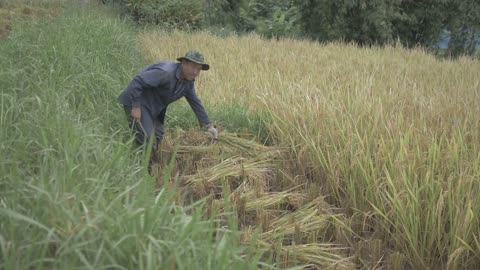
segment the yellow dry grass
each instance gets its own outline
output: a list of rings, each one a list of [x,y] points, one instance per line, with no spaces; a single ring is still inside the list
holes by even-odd
[[[202,73],[197,81],[197,91],[205,104],[220,103],[233,100],[244,104],[250,112],[265,112],[274,120],[268,128],[277,147],[286,151],[274,152],[267,158],[258,158],[257,153],[233,155],[236,150],[215,150],[214,154],[203,151],[204,159],[191,167],[199,170],[184,177],[193,190],[203,190],[198,196],[216,196],[218,207],[221,195],[217,185],[229,182],[235,209],[240,210],[238,221],[256,227],[262,234],[267,246],[272,245],[267,235],[282,234],[273,230],[276,226],[284,230],[286,250],[296,238],[313,247],[317,244],[336,244],[355,250],[336,260],[343,263],[352,254],[356,259],[345,264],[353,263],[358,267],[411,267],[415,269],[440,268],[464,269],[480,263],[478,239],[480,234],[480,182],[480,92],[480,61],[462,57],[455,61],[437,59],[421,49],[408,50],[393,46],[382,48],[360,48],[354,45],[331,44],[321,45],[315,42],[289,39],[267,40],[255,35],[219,37],[206,33],[160,32],[146,32],[139,35],[138,44],[148,62],[176,59],[190,49],[201,49],[212,69]],[[325,198],[328,203],[324,213],[297,211],[317,198]],[[294,209],[284,203],[286,190],[292,189],[302,203]],[[292,215],[313,216],[312,220],[287,222],[278,209],[282,209]],[[258,210],[253,217],[247,210],[254,205]],[[241,188],[254,186],[257,181],[255,193]],[[298,258],[313,258],[308,251]],[[309,259],[301,259],[301,263],[314,263]],[[228,155],[219,161],[216,157],[223,154]],[[180,149],[194,150],[188,145]],[[267,201],[261,202],[260,193]],[[315,263],[325,266],[324,261]]]

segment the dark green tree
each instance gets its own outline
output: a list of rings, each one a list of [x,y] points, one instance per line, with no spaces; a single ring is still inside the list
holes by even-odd
[[[402,0],[396,8],[399,15],[391,21],[394,28],[393,38],[397,38],[407,47],[421,46],[423,47],[432,48],[436,46],[440,40],[442,31],[443,31],[448,20],[448,16],[446,2],[445,0],[425,0],[421,1],[413,0]]]
[[[448,46],[447,55],[454,57],[461,55],[475,55],[480,33],[480,0],[384,0],[340,0],[336,1],[322,0],[296,0],[301,16],[301,29],[309,36],[320,41],[339,41],[354,42],[361,45],[384,44],[394,41],[400,40],[404,46],[409,47],[420,46],[433,49],[437,47],[443,33],[448,33],[451,38]]]
[[[322,42],[336,41],[353,42],[362,46],[381,45],[399,41],[406,47],[420,46],[435,49],[444,34],[451,36],[446,52],[447,56],[470,55],[475,54],[480,32],[480,0],[338,0],[334,1],[328,0],[193,0],[105,0],[123,4],[134,19],[143,23],[157,23],[167,26],[192,28],[209,27],[225,29],[226,31],[247,32],[254,31],[268,37],[291,36],[306,36]]]
[[[479,43],[480,27],[480,2],[477,0],[450,0],[448,3],[448,16],[446,22],[446,28],[450,35],[447,52],[447,56],[452,57],[457,57],[461,55],[468,55],[473,56],[476,52],[476,47]]]
[[[239,1],[229,0],[206,0],[205,14],[207,26],[217,26],[235,29],[235,25],[237,24],[238,20]]]
[[[287,36],[298,35],[301,30],[299,22],[300,16],[297,8],[293,0],[208,0],[207,2],[210,7],[216,7],[208,9],[214,12],[208,12],[213,19],[209,21],[218,26],[228,27],[232,26],[235,31],[240,32],[249,32],[254,31],[269,37],[276,36]]]
[[[398,20],[402,20],[404,15],[399,10],[399,6],[400,0],[340,0],[336,1],[320,0],[308,0],[304,1],[298,0],[297,4],[302,15],[303,30],[310,36],[318,40],[323,41],[341,40],[348,42],[355,42],[361,45],[383,44],[394,40],[395,31],[393,21]]]

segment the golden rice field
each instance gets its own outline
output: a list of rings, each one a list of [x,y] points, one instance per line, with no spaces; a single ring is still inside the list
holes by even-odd
[[[143,32],[138,39],[138,45],[148,61],[176,59],[190,49],[201,49],[212,68],[197,78],[197,90],[204,103],[211,104],[235,100],[246,106],[250,112],[267,114],[273,120],[267,122],[273,145],[267,146],[227,133],[221,134],[219,144],[208,146],[208,139],[179,133],[169,134],[164,143],[162,153],[167,158],[175,151],[177,155],[172,181],[181,186],[179,201],[208,196],[207,211],[215,213],[232,210],[239,227],[244,232],[241,241],[257,240],[257,246],[280,260],[282,267],[305,265],[321,269],[478,269],[480,262],[480,62],[465,58],[454,61],[436,59],[420,49],[414,50],[393,47],[379,48],[359,48],[353,45],[321,45],[315,42],[286,39],[266,40],[256,35],[217,37],[207,33],[161,32]],[[219,226],[226,226],[220,219]]]

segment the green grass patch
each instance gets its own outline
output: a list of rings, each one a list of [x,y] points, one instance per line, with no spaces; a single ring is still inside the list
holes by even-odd
[[[3,90],[0,96],[0,150],[2,157],[0,164],[0,269],[31,269],[35,268],[64,269],[82,268],[89,269],[228,269],[256,269],[258,261],[255,256],[237,244],[235,231],[226,231],[221,238],[216,237],[215,221],[203,219],[201,203],[186,209],[176,206],[172,194],[157,186],[147,173],[140,154],[132,151],[130,135],[125,123],[123,109],[116,102],[117,96],[142,64],[142,59],[135,49],[135,31],[129,24],[97,7],[95,10],[83,9],[68,9],[54,20],[16,23],[8,39],[0,42],[0,83]]]

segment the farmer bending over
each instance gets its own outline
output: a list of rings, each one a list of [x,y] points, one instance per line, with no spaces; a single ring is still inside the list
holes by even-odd
[[[182,97],[186,98],[193,111],[196,115],[201,126],[209,131],[213,135],[213,139],[217,140],[218,132],[211,123],[205,110],[195,92],[194,80],[199,74],[201,70],[209,70],[209,65],[204,60],[203,55],[198,51],[188,51],[185,56],[177,59],[180,63],[166,61],[158,62],[146,67],[133,78],[127,87],[120,95],[118,99],[119,103],[123,104],[135,135],[136,142],[141,145],[148,144],[150,137],[154,135],[153,144],[153,151],[151,156],[149,170],[152,164],[158,161],[157,155],[157,151],[164,134],[164,119],[168,105]]]

